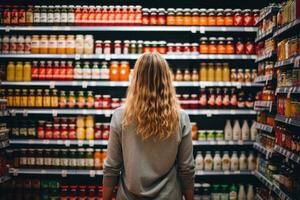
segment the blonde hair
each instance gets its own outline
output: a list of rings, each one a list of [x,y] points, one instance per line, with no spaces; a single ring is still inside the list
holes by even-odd
[[[168,64],[164,58],[158,53],[145,53],[135,63],[132,80],[127,92],[127,99],[126,99],[124,115],[122,124],[124,128],[128,127],[131,123],[136,123],[137,127],[137,134],[141,136],[143,140],[152,137],[163,140],[166,139],[175,134],[179,127],[179,105],[177,101],[175,89],[172,84],[171,72]]]

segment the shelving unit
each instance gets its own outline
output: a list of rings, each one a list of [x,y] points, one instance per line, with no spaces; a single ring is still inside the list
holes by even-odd
[[[254,174],[254,172],[250,171],[196,171],[196,176],[241,176],[239,175],[246,176],[244,175],[250,176]]]
[[[271,52],[267,54],[262,56],[257,57],[255,61],[256,63],[260,62],[274,58],[276,54],[274,53],[276,52]]]
[[[257,110],[266,110],[271,111],[273,104],[273,102],[271,101],[255,101],[254,104],[254,109]]]
[[[260,130],[270,133],[273,133],[274,129],[273,127],[268,125],[256,122],[256,127],[259,131]]]
[[[84,170],[75,169],[77,170],[65,169],[43,169],[17,168],[10,168],[9,173],[13,175],[13,176],[24,175],[28,174],[31,175],[61,175],[62,177],[66,177],[70,175],[70,176],[75,175],[81,175],[86,176],[88,175],[92,177],[96,176],[101,176],[103,175],[103,171],[101,170],[90,170],[88,169]]]
[[[300,86],[293,86],[289,87],[277,87],[276,89],[276,93],[285,94],[299,94],[300,92]]]
[[[269,37],[271,37],[274,31],[274,29],[271,29],[269,30],[264,33],[260,35],[257,35],[256,39],[255,40],[256,43]]]
[[[291,22],[288,24],[280,28],[276,31],[274,33],[273,37],[278,37],[290,30],[298,28],[300,24],[300,19],[298,19],[294,20],[293,22]]]
[[[265,155],[266,159],[267,159],[273,156],[273,151],[272,151],[268,149],[267,149],[258,143],[254,143],[253,147],[261,153]]]
[[[264,81],[266,85],[268,82],[273,80],[275,78],[273,76],[269,75],[262,75],[264,76],[259,76],[253,81],[256,83],[264,83]]]
[[[300,164],[300,155],[298,155],[292,152],[281,147],[277,145],[275,145],[274,150],[275,151],[281,154],[288,159],[293,161],[297,163],[298,164]]]
[[[255,143],[252,141],[241,141],[243,140],[237,141],[227,141],[223,140],[217,141],[216,140],[212,141],[201,141],[197,140],[199,141],[193,141],[193,145],[198,146],[196,145],[203,146],[251,146]]]
[[[280,115],[276,115],[275,120],[279,122],[294,126],[299,127],[300,127],[300,120],[295,119],[291,118],[288,118]]]
[[[274,66],[275,68],[289,66],[289,65],[293,65],[295,61],[295,57],[293,57],[286,60],[282,61],[277,61]]]

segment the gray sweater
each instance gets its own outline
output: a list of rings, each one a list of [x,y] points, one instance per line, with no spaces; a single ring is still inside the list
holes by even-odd
[[[180,110],[180,128],[178,133],[174,136],[162,141],[155,141],[152,139],[143,140],[136,133],[136,126],[133,124],[125,129],[121,126],[124,108],[118,108],[113,114],[111,122],[111,130],[108,145],[108,151],[107,158],[104,165],[104,169],[103,186],[115,186],[119,180],[119,187],[117,195],[117,200],[142,200],[147,199],[156,200],[182,200],[182,191],[185,189],[192,189],[194,184],[194,167],[193,150],[190,121],[188,115],[182,110]]]

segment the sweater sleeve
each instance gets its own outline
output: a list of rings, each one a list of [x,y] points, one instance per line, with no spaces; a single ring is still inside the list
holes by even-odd
[[[192,139],[191,126],[190,121],[188,116],[185,112],[182,117],[183,117],[182,121],[183,125],[182,126],[182,139],[179,145],[178,153],[177,158],[178,170],[179,178],[180,178],[183,189],[193,189],[194,185],[195,167],[193,155],[193,148]]]
[[[122,121],[121,112],[118,111],[120,110],[116,110],[113,115],[111,120],[110,127],[110,135],[109,139],[108,144],[107,158],[104,163],[103,178],[103,185],[106,186],[112,187],[116,185],[117,184],[121,169],[123,166],[123,162],[122,149],[121,140],[122,124],[121,126]]]

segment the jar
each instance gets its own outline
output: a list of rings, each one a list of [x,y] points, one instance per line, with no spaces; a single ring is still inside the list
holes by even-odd
[[[22,91],[22,95],[20,99],[20,106],[23,107],[27,107],[28,105],[28,100],[27,89],[23,89]]]
[[[48,36],[46,35],[42,35],[40,39],[40,53],[43,54],[48,54]]]
[[[117,98],[112,98],[111,104],[111,108],[114,109],[115,109],[121,106],[120,103],[119,99]]]
[[[39,36],[37,35],[33,35],[31,39],[31,53],[34,54],[39,54],[40,52],[40,43]],[[4,43],[4,40],[3,41]]]
[[[176,24],[175,9],[171,8],[168,8],[167,11],[166,24],[171,26],[176,25]]]
[[[150,11],[149,25],[157,25],[158,21],[157,9],[155,8],[151,8]]]
[[[120,65],[120,76],[119,80],[122,81],[129,81],[129,77],[130,69],[129,62],[125,61],[122,61]]]
[[[100,123],[96,123],[95,126],[95,132],[94,136],[95,140],[103,139],[102,138],[102,124]]]
[[[250,9],[247,9],[243,11],[243,25],[246,26],[253,26],[253,14],[252,14]]]
[[[192,81],[199,81],[199,75],[196,69],[193,69],[192,74],[192,78],[191,76]]]
[[[206,63],[202,63],[201,62],[199,71],[200,73],[200,81],[207,81],[208,79],[208,71]]]
[[[250,69],[245,69],[245,72],[244,76],[245,82],[251,82],[251,76]]]
[[[158,11],[157,21],[157,25],[165,25],[166,23],[166,12],[164,8],[159,8]]]
[[[227,63],[223,63],[223,65],[222,70],[223,68],[222,73],[222,80],[224,81],[228,81],[226,82],[230,81],[230,73],[229,64]]]
[[[25,44],[25,39],[23,35],[19,35],[17,39],[16,49],[16,53],[21,54],[25,53],[25,47],[24,42]],[[1,51],[1,44],[0,46],[0,53]],[[0,40],[1,42],[1,38]]]
[[[50,107],[51,107],[51,102],[50,93],[49,89],[45,89],[44,91],[43,102],[43,107],[47,108]]]
[[[144,53],[151,52],[150,41],[144,41],[143,51]]]
[[[93,127],[90,127],[86,128],[86,140],[94,140],[94,128]]]
[[[35,107],[42,107],[43,106],[43,102],[42,91],[41,89],[38,89],[37,92],[35,100],[36,100],[35,103]]]
[[[69,124],[69,126],[67,134],[68,138],[65,139],[75,140],[77,137],[76,129],[75,128],[75,124]],[[62,140],[64,136],[65,138],[66,136],[62,131],[61,134]]]
[[[74,108],[76,104],[76,98],[74,92],[75,91],[69,91],[69,96],[68,97],[67,104],[69,108]]]
[[[112,63],[111,61],[110,68],[110,80],[113,81],[119,81],[120,79],[120,68],[118,62],[114,61]]]
[[[76,35],[75,44],[75,53],[78,54],[83,54],[84,52],[84,36],[82,35]]]
[[[209,38],[208,53],[211,54],[216,54],[217,53],[217,49],[216,38],[215,37],[211,37]]]
[[[217,53],[220,54],[225,54],[226,52],[225,38],[223,37],[219,37],[218,40],[217,49]]]
[[[86,103],[86,98],[85,100],[84,92],[83,91],[79,91],[79,93],[77,99],[77,107],[80,108],[84,108]]]
[[[207,24],[209,26],[215,26],[216,24],[216,16],[215,9],[208,9],[208,13]]]
[[[102,107],[103,105],[103,109],[110,109],[111,107],[111,99],[110,95],[103,95],[103,100],[102,103],[103,101]]]
[[[181,8],[177,8],[175,12],[175,16],[176,14],[175,19],[175,25],[179,25],[179,26],[183,25],[183,9]]]
[[[238,69],[237,77],[237,81],[241,83],[244,82],[244,76],[243,69]]]
[[[245,53],[248,54],[255,54],[255,50],[254,43],[249,40],[251,39],[248,39],[245,45]]]
[[[225,17],[224,22],[225,26],[233,26],[233,20],[232,9],[225,9]]]
[[[216,63],[215,76],[215,81],[223,81],[222,76],[223,78],[222,71],[222,67],[221,63]]]
[[[234,54],[235,52],[235,48],[233,42],[233,38],[232,37],[228,37],[226,40],[226,54]]]
[[[190,46],[190,50],[192,54],[198,54],[199,50],[198,52],[198,46],[200,46],[196,43],[192,43]]]
[[[66,44],[66,54],[75,54],[75,36],[73,35],[67,35]]]
[[[31,36],[27,35],[25,38],[24,51],[25,54],[29,54],[31,51]]]
[[[65,54],[66,52],[66,43],[65,36],[63,35],[59,35],[57,41],[57,54]]]
[[[175,52],[175,44],[173,43],[167,43],[167,53],[170,54],[174,54]]]
[[[95,169],[100,170],[102,169],[102,163],[101,161],[102,157],[100,149],[96,149],[94,155],[94,165]]]
[[[200,39],[199,50],[200,54],[208,54],[209,50],[208,40],[207,37],[201,37]]]
[[[199,23],[200,26],[207,26],[208,24],[208,18],[207,14],[206,9],[200,9],[199,12],[200,12]]]
[[[158,52],[161,54],[166,54],[167,50],[166,43],[167,45],[166,41],[159,41],[158,46]]]
[[[56,35],[50,35],[48,43],[48,53],[51,54],[56,54],[57,52],[57,44],[58,46],[57,41]]]
[[[236,69],[231,69],[230,77],[230,81],[233,82],[237,82],[238,78],[237,77]]]
[[[177,69],[175,76],[175,81],[183,81],[183,74],[181,70],[179,69]]]
[[[12,55],[13,54],[17,53],[17,36],[13,35],[12,35],[9,41],[9,51]]]
[[[94,42],[93,35],[85,35],[84,42],[84,54],[93,54],[94,48]]]
[[[137,52],[137,47],[136,42],[137,44],[136,40],[132,40],[130,41],[129,52],[131,54],[136,54]]]
[[[142,11],[142,24],[145,25],[149,25],[150,23],[150,10],[147,8],[143,8]],[[123,17],[121,18],[124,18],[124,14],[123,12]]]
[[[194,26],[198,26],[200,24],[199,19],[200,18],[199,15],[199,10],[196,8],[195,8],[191,10],[191,16],[192,14],[191,19],[191,25]]]
[[[187,68],[184,72],[183,79],[185,81],[191,81],[191,75],[188,69]]]
[[[237,47],[235,47],[236,51],[236,54],[245,54],[245,46],[243,42],[242,42],[240,38],[238,38],[238,39],[235,46]]]
[[[110,128],[110,124],[109,123],[105,123],[104,122],[103,127],[102,131],[103,129],[102,135],[102,139],[107,140],[109,139]]]
[[[102,99],[101,95],[95,95],[95,99],[94,106],[95,109],[99,109],[102,108]]]
[[[217,9],[216,12],[217,12],[216,23],[217,26],[224,26],[225,25],[225,21],[224,10],[222,9]]]
[[[45,133],[45,139],[53,139],[53,125],[49,123],[46,124]]]
[[[189,104],[190,106],[189,95],[187,94],[183,94],[181,98],[180,97],[180,102],[182,109],[190,109],[190,108]]]
[[[252,9],[253,17],[253,25],[256,25],[259,18],[260,18],[259,14],[260,16],[260,11],[258,9],[254,9],[253,11]]]
[[[243,16],[241,10],[242,9],[234,9],[233,12],[234,12],[233,23],[234,26],[243,26],[243,19],[244,21]]]
[[[130,41],[129,40],[125,40],[123,46],[123,51],[122,49],[123,54],[129,54]]]
[[[183,25],[188,26],[192,25],[192,24],[191,9],[187,9],[189,8],[183,10]]]
[[[190,45],[191,46],[189,43],[184,43],[183,46],[183,50],[182,48],[183,52],[184,53],[189,54],[191,51]]]
[[[175,43],[175,53],[177,54],[181,54],[179,53],[183,52],[183,47],[182,43]]]
[[[207,81],[215,81],[215,69],[213,63],[208,63],[207,77]]]
[[[112,48],[111,41],[110,40],[106,40],[104,41],[103,50],[103,54],[111,54],[112,52]]]
[[[188,106],[192,109],[198,109],[199,105],[198,95],[196,94],[192,94],[191,97],[190,102],[190,106]]]
[[[142,54],[143,52],[143,41],[142,40],[138,40],[137,43],[137,54]]]

